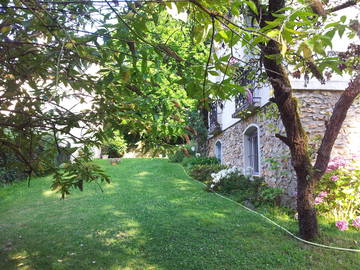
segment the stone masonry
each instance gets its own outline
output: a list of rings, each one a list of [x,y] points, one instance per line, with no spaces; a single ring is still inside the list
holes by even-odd
[[[284,195],[282,199],[283,204],[294,208],[296,204],[296,177],[290,161],[290,154],[287,146],[274,136],[275,133],[284,133],[284,128],[278,114],[274,104],[267,104],[261,108],[259,112],[239,121],[216,136],[209,138],[209,156],[214,156],[215,152],[215,142],[220,141],[222,145],[222,159],[223,163],[233,166],[244,167],[243,146],[244,133],[248,126],[255,123],[259,128],[260,164],[260,173],[270,187],[281,187],[284,191]],[[323,133],[325,129],[325,125],[331,114],[333,108],[342,91],[324,90],[299,90],[294,92],[294,96],[298,98],[301,116],[303,125],[309,137],[310,148],[314,150],[314,155]],[[351,158],[351,156],[360,153],[360,101],[358,98],[349,110],[347,117],[339,134],[332,152],[332,156],[341,156]]]

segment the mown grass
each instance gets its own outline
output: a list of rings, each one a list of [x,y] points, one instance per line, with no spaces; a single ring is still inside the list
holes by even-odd
[[[59,196],[49,190],[51,179],[47,177],[32,180],[30,189],[24,182],[0,189],[0,269],[123,269],[130,270],[162,269],[172,270],[269,269],[360,269],[360,255],[315,248],[297,242],[265,221],[230,202],[210,193],[204,192],[201,185],[188,177],[180,166],[161,159],[129,159],[116,166],[112,166],[105,161],[100,161],[112,179],[112,183],[103,186],[103,194],[96,185],[85,185],[85,192],[74,192],[66,201],[59,200]],[[359,248],[360,236],[355,232],[339,233],[339,239],[347,239],[344,243],[354,242],[353,246]],[[272,213],[283,224],[295,228],[295,223],[286,216],[279,213]],[[329,224],[329,233],[324,241],[338,243],[335,233]]]

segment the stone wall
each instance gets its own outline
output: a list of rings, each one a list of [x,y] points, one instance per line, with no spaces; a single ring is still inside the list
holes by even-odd
[[[222,132],[222,133],[209,139],[209,147],[208,152],[211,157],[215,155],[214,147],[216,142],[220,140],[222,144],[222,162],[226,164],[243,168],[243,141],[244,137],[243,134],[249,125],[254,124],[259,127],[260,163],[260,173],[265,179],[269,186],[283,188],[285,194],[282,199],[282,203],[294,208],[296,201],[296,177],[290,161],[290,154],[288,148],[278,139],[274,137],[274,133],[284,133],[284,128],[274,105],[269,104],[261,108],[260,112],[236,123]],[[316,149],[320,142],[320,138],[325,130],[325,125],[339,96],[342,91],[306,90],[300,90],[293,93],[298,99],[304,128],[308,134],[311,149]],[[332,156],[340,156],[349,157],[360,153],[360,100],[358,99],[351,107],[333,149]]]

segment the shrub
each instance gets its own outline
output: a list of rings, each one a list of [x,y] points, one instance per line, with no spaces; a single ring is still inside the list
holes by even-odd
[[[183,145],[178,147],[175,151],[169,154],[168,157],[171,163],[172,162],[179,163],[183,162],[184,159],[187,158],[195,157],[197,155],[201,155],[198,153],[196,153],[196,146],[194,143],[190,143],[190,144]]]
[[[327,171],[316,187],[316,194],[315,203],[319,213],[325,215],[330,215],[335,221],[336,226],[341,230],[345,230],[349,227],[344,224],[349,224],[357,228],[357,219],[359,219],[360,213],[360,168],[356,166],[356,156],[352,159],[345,159],[341,157],[334,157],[329,163]]]
[[[177,163],[181,163],[185,157],[185,154],[183,150],[181,149],[179,149],[173,153],[169,154],[168,157],[171,163],[172,162]]]
[[[199,156],[201,157],[187,157],[183,159],[182,164],[185,168],[191,169],[193,166],[198,165],[204,165],[219,164],[219,161],[214,157],[203,157]]]
[[[227,166],[226,165],[218,164],[206,164],[202,165],[194,165],[191,169],[189,175],[195,179],[200,181],[203,182],[207,182],[211,181],[211,174],[216,173],[222,170],[227,168]]]
[[[263,183],[260,187],[259,191],[259,195],[257,198],[258,203],[261,204],[271,204],[280,205],[280,197],[283,193],[283,191],[281,188],[275,187],[270,187]]]
[[[70,160],[70,156],[77,148],[71,148],[69,143],[67,146],[61,145],[57,147],[55,145],[55,141],[51,135],[44,135],[43,139],[41,144],[34,148],[33,155],[34,159],[46,160],[46,162],[33,162],[32,165],[35,170],[36,176],[43,176],[49,174],[53,172],[55,168],[64,162],[68,162]],[[27,171],[29,170],[19,158],[12,152],[5,148],[0,148],[0,184],[9,184],[17,180],[22,180],[28,177]],[[43,166],[46,164],[48,166]]]
[[[250,178],[242,174],[242,170],[233,166],[232,168],[225,169],[211,175],[212,179],[207,186],[208,191],[213,191],[225,194],[232,195],[236,200],[240,202],[249,201],[256,206],[259,206],[265,204],[279,204],[279,199],[283,191],[279,188],[274,188],[270,187],[264,182],[263,178],[258,177]]]
[[[108,155],[110,159],[111,158],[119,158],[123,156],[126,152],[127,148],[127,144],[123,136],[118,134],[116,134],[115,137],[103,144],[101,149],[102,155]]]

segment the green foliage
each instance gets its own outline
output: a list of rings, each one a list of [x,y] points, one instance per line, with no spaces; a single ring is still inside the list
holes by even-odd
[[[296,1],[270,14],[266,14],[273,2],[257,4],[253,1],[238,0],[182,2],[167,3],[160,1],[143,4],[129,2],[123,5],[109,5],[110,11],[82,1],[70,4],[29,2],[19,6],[17,1],[7,0],[1,3],[0,49],[3,53],[0,69],[0,143],[8,151],[12,151],[30,173],[38,168],[46,169],[52,166],[52,154],[34,156],[35,148],[42,144],[49,131],[54,138],[53,145],[47,153],[54,152],[65,142],[71,141],[76,145],[99,146],[109,134],[102,127],[109,125],[137,141],[143,142],[145,150],[154,149],[159,152],[164,152],[186,141],[188,112],[201,103],[204,109],[209,98],[227,99],[245,91],[245,86],[234,83],[232,79],[236,71],[236,65],[232,63],[234,46],[242,45],[244,50],[260,58],[256,60],[259,64],[264,57],[264,49],[269,40],[274,41],[279,50],[279,54],[266,56],[296,69],[297,76],[304,75],[306,79],[311,75],[324,82],[323,72],[350,73],[357,68],[339,69],[339,56],[327,56],[326,50],[331,49],[334,35],[354,37],[355,33],[348,25],[348,17],[319,16],[311,9],[306,1]],[[209,52],[208,48],[213,41],[231,48],[224,56]],[[61,105],[69,99],[74,100],[80,104],[89,104],[89,108],[79,111],[72,111]],[[187,16],[186,20],[176,19],[169,12],[169,7],[176,7],[179,12]],[[260,80],[264,77],[265,71],[260,64],[259,69],[251,75]],[[89,67],[94,64],[100,66],[99,77],[89,73]],[[224,78],[219,83],[208,78],[208,74]],[[73,135],[76,129],[86,130],[81,137]],[[251,16],[252,27],[247,26],[248,21],[242,15]],[[230,12],[239,22],[235,23],[226,15]],[[95,29],[93,33],[84,30],[90,25]],[[241,63],[248,67],[252,65],[241,59]]]
[[[192,128],[193,132],[192,136],[195,137],[195,140],[198,146],[199,147],[200,147],[205,144],[208,136],[208,131],[200,114],[197,110],[193,110],[189,112],[188,117],[188,125]]]
[[[53,178],[54,180],[51,189],[61,194],[63,200],[67,194],[69,196],[71,188],[80,189],[78,190],[83,191],[83,186],[85,182],[105,182],[110,183],[110,178],[105,173],[101,167],[95,163],[90,160],[91,153],[85,148],[79,154],[79,156],[75,158],[73,162],[67,163],[62,164],[61,168],[54,172]]]
[[[0,49],[2,53],[0,67],[0,152],[11,153],[15,158],[13,163],[3,168],[14,178],[14,170],[33,176],[46,174],[57,170],[60,163],[67,161],[76,149],[68,148],[68,143],[79,146],[98,146],[104,135],[102,130],[104,115],[108,112],[99,110],[99,104],[106,103],[105,98],[101,98],[96,92],[96,83],[97,77],[89,72],[89,65],[99,63],[99,55],[95,46],[97,33],[89,33],[83,30],[85,26],[93,23],[93,13],[98,11],[89,3],[85,5],[76,3],[62,6],[60,12],[56,5],[51,3],[45,4],[30,2],[20,4],[16,1],[6,0],[0,3]],[[57,186],[66,181],[60,181],[58,173]]]
[[[179,149],[174,152],[169,154],[168,157],[171,163],[172,162],[177,163],[181,163],[185,157],[184,151],[181,149]]]
[[[0,185],[3,184],[9,184],[17,180],[24,179],[27,175],[23,172],[21,167],[17,166],[19,162],[14,154],[10,152],[7,152],[3,151],[0,155]]]
[[[118,134],[114,134],[114,137],[106,141],[106,143],[102,145],[101,149],[102,155],[108,155],[110,159],[111,158],[119,158],[123,156],[126,152],[127,148],[127,143],[124,138],[124,137]]]
[[[208,183],[210,180],[211,182],[211,174],[216,173],[222,170],[227,168],[227,166],[222,164],[206,164],[202,165],[193,165],[190,170],[189,175],[195,179],[200,181],[203,182]]]
[[[283,189],[277,188],[269,187],[265,182],[263,178],[257,177],[249,177],[245,176],[241,173],[239,169],[234,167],[232,168],[222,170],[217,173],[212,175],[212,180],[207,183],[207,190],[229,195],[235,200],[239,202],[251,202],[254,206],[267,205],[279,205],[280,197],[283,193]]]
[[[196,144],[195,144],[191,142],[189,144],[181,145],[175,148],[176,149],[171,149],[172,151],[168,153],[168,157],[170,161],[171,162],[180,163],[186,158],[188,158],[195,157],[196,153]]]
[[[283,193],[283,191],[281,188],[275,187],[270,187],[264,184],[260,188],[258,196],[257,201],[259,204],[273,204],[280,205],[280,197]]]
[[[14,168],[0,167],[0,185],[9,184],[17,180],[20,180],[25,178],[26,176],[26,174],[20,171],[18,170],[20,169]]]
[[[336,221],[342,220],[349,221],[360,215],[360,169],[350,160],[346,160],[341,157],[335,157],[329,164],[329,170],[320,181],[316,188],[316,193],[315,203],[319,212],[325,215],[329,215]]]
[[[190,169],[194,166],[197,165],[204,165],[219,164],[219,160],[214,157],[204,157],[200,156],[198,157],[186,157],[182,160],[182,164],[185,168]]]

